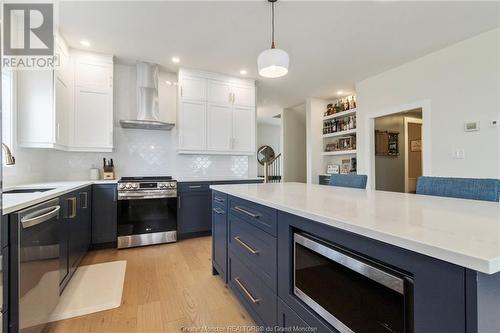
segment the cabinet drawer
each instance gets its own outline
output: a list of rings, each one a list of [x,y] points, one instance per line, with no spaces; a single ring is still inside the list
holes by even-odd
[[[199,183],[191,182],[187,182],[185,183],[180,183],[178,184],[180,193],[181,192],[188,192],[205,191],[209,191],[209,183]]]
[[[223,193],[215,191],[212,191],[212,205],[213,207],[217,206],[226,210],[227,204],[227,195]]]
[[[277,261],[277,256],[276,239],[265,232],[255,227],[243,220],[235,216],[229,216],[229,232],[228,247],[232,254],[237,257],[258,276],[272,289],[276,292],[277,270],[276,272]]]
[[[230,214],[237,216],[253,225],[258,228],[265,231],[270,234],[276,237],[277,214],[277,210],[257,204],[252,202],[237,198],[233,197],[229,197],[229,208]]]
[[[275,293],[270,289],[253,273],[240,261],[235,257],[231,255],[229,262],[229,284],[231,288],[236,294],[243,304],[253,316],[257,316],[257,318],[253,318],[257,323],[262,322],[267,326],[274,327],[276,323],[277,297]]]

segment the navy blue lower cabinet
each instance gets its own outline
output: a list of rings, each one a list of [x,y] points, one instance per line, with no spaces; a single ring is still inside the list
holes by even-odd
[[[404,327],[404,333],[469,333],[466,329],[465,269],[461,267],[351,233],[283,212],[278,212],[278,295],[299,317],[312,327],[317,327],[319,332],[337,332],[332,324],[332,319],[320,314],[321,310],[313,310],[314,306],[307,305],[300,288],[296,289],[296,283],[302,283],[303,289],[319,303],[328,301],[330,295],[344,296],[348,300],[338,307],[339,315],[350,320],[348,311],[367,317],[360,320],[354,318],[354,325],[366,326],[362,322],[371,322],[381,327],[379,332],[391,332],[391,325]],[[358,276],[354,279],[348,278],[342,283],[319,283],[321,273],[327,278],[329,273],[322,269],[313,274],[306,274],[307,263],[325,259],[317,256],[317,252],[302,249],[301,244],[294,242],[294,234],[306,235],[326,247],[364,264],[388,273],[393,277],[398,277],[401,281],[390,289],[379,282],[377,294],[382,294],[370,301],[380,305],[372,308],[378,311],[356,311],[360,302],[356,302],[356,291],[361,289],[353,282],[360,281],[366,286],[373,282],[363,282],[364,276]],[[325,264],[336,272],[342,273],[342,267],[336,268],[337,262],[325,260]],[[388,308],[393,309],[395,304],[403,304],[395,311],[387,311]],[[294,260],[301,262],[300,267],[294,267]],[[356,272],[349,270],[344,270],[349,276]],[[335,305],[324,305],[335,310]],[[385,318],[378,324],[377,318]],[[300,257],[294,257],[294,250]],[[366,329],[358,331],[365,333]],[[339,286],[346,286],[342,290]]]
[[[275,292],[277,288],[276,257],[276,238],[247,222],[231,212],[228,217],[228,247],[232,256],[238,257],[251,271],[256,272],[263,281]]]
[[[278,297],[278,305],[277,324],[278,328],[285,332],[308,332],[306,329],[310,327],[305,321],[301,318],[288,306]],[[317,327],[311,327],[312,328],[309,332],[317,332]]]
[[[226,283],[227,281],[227,208],[227,196],[224,194],[219,192],[213,191],[212,196],[212,263],[215,275],[217,272]]]
[[[91,205],[92,219],[92,235],[91,239],[93,248],[116,247],[117,237],[117,188],[116,184],[97,184],[92,186],[92,200]]]
[[[276,323],[277,298],[275,293],[253,272],[235,256],[230,253],[229,262],[229,285],[240,301],[248,311],[258,326],[275,327]]]
[[[210,190],[194,191],[195,190],[187,192],[179,192],[178,199],[178,238],[181,239],[211,234],[211,220],[212,215],[211,204],[211,194]]]

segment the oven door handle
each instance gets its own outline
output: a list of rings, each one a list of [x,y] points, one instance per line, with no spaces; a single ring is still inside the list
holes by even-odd
[[[57,216],[59,211],[61,207],[58,205],[52,207],[46,208],[31,214],[29,215],[33,215],[39,213],[41,213],[40,214],[33,217],[29,216],[25,217],[21,219],[21,223],[24,230],[25,229],[34,226],[49,220],[54,217]]]
[[[153,195],[133,196],[121,196],[119,195],[118,199],[119,201],[130,200],[139,200],[158,199],[162,199],[177,198],[176,196],[160,195]]]

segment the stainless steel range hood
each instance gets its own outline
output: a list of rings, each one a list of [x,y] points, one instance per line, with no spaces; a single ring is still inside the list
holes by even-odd
[[[159,71],[158,66],[155,64],[143,62],[137,62],[137,118],[129,120],[120,120],[121,127],[135,129],[162,130],[171,130],[176,124],[160,121],[159,118],[158,79]]]

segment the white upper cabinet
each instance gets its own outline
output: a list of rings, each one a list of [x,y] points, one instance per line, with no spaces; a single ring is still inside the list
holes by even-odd
[[[184,154],[243,154],[250,155],[255,153],[255,124],[256,120],[255,99],[255,82],[221,75],[213,73],[180,69],[179,74],[180,89],[179,87],[178,116],[179,141],[178,152]]]
[[[206,143],[205,139],[206,135],[205,129],[206,117],[206,103],[195,101],[181,101],[181,107],[183,111],[179,118],[179,123],[181,127],[179,135],[179,145],[182,149],[191,150],[202,151],[206,149]]]
[[[59,60],[59,66],[53,71],[18,71],[17,76],[17,138],[20,146],[34,148],[51,148],[70,151],[109,152],[113,150],[113,61],[111,56],[69,49],[60,36],[56,34],[55,47],[55,53]]]
[[[232,87],[229,83],[222,81],[212,80],[208,80],[208,97],[207,99],[209,103],[228,104],[232,104]]]
[[[79,151],[102,151],[104,152],[113,150],[113,64],[112,57],[108,56],[84,52],[76,52],[74,56],[75,58],[75,101],[74,124],[74,138],[72,148]]]
[[[233,119],[232,123],[233,137],[232,147],[234,151],[244,153],[251,153],[255,151],[255,113],[253,108],[243,107],[235,107],[233,111]]]
[[[240,85],[235,85],[232,87],[233,97],[233,104],[239,106],[255,106],[255,87],[246,86]]]
[[[231,107],[223,104],[213,104],[209,103],[207,110],[207,149],[213,151],[228,151],[232,149],[232,123],[233,111]]]
[[[183,77],[180,81],[180,94],[182,99],[187,100],[192,100],[205,101],[207,96],[207,80],[203,78],[191,77]]]

